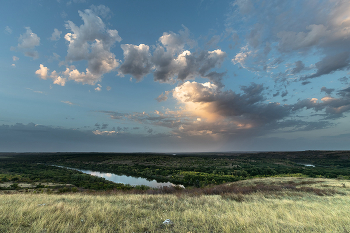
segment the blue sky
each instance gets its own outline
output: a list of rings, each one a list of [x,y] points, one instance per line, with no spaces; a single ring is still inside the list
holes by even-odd
[[[28,1],[7,1],[1,4],[0,12],[1,44],[0,65],[0,151],[63,151],[162,152],[199,151],[322,150],[350,150],[350,124],[348,119],[350,108],[349,70],[350,66],[350,2],[341,0],[305,1],[259,0],[213,1],[209,0],[187,1],[116,1],[64,0],[51,1],[32,0]]]

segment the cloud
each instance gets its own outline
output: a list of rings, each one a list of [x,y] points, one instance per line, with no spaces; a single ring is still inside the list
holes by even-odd
[[[344,76],[344,77],[337,79],[343,84],[348,84],[348,78]]]
[[[349,69],[349,52],[344,52],[331,56],[327,56],[325,57],[320,61],[315,64],[317,70],[314,74],[301,77],[300,80],[304,81],[305,80],[314,78],[327,74],[333,73],[336,71],[340,70]]]
[[[14,62],[18,61],[20,59],[18,57],[14,56],[12,58]]]
[[[41,91],[37,91],[30,88],[25,88],[32,91],[35,93],[44,94],[45,94],[45,93]]]
[[[303,69],[304,71],[305,66],[303,62],[302,61],[299,61],[295,62],[295,67],[291,70],[291,74],[295,74],[300,73]]]
[[[230,30],[230,28],[245,28],[247,37],[241,39],[244,45],[231,61],[235,64],[240,64],[242,68],[249,70],[260,76],[279,73],[285,74],[284,78],[274,80],[286,84],[295,76],[305,85],[307,80],[340,71],[349,69],[350,39],[350,18],[348,14],[350,7],[350,2],[341,0],[329,1],[304,1],[300,0],[292,1],[273,1],[269,2],[261,1],[255,1],[237,0],[232,4],[231,13],[227,15],[226,30]],[[314,59],[315,54],[322,56],[323,58],[315,64],[316,68],[316,73],[310,73],[312,66],[306,66],[303,62],[309,62]],[[286,60],[285,67],[281,66],[271,66],[271,61],[277,57],[280,57]],[[288,60],[295,59],[293,68],[289,68],[288,64],[292,63]],[[300,78],[300,72],[306,73]]]
[[[89,152],[93,151],[108,152],[114,151],[123,152],[184,152],[199,151],[230,151],[247,150],[251,151],[274,150],[295,150],[295,145],[299,146],[300,150],[316,149],[331,150],[347,150],[350,138],[349,134],[335,134],[334,136],[320,137],[299,137],[295,138],[271,137],[252,137],[248,138],[241,134],[232,134],[225,140],[217,140],[209,135],[183,135],[179,136],[163,134],[143,134],[119,133],[99,133],[104,131],[97,131],[73,129],[67,129],[60,127],[48,126],[31,123],[27,124],[17,123],[10,125],[0,125],[0,150],[3,152],[11,151],[16,152]]]
[[[310,98],[299,101],[292,106],[292,110],[295,111],[301,110],[305,108],[308,109],[312,109],[318,112],[324,110],[325,113],[324,116],[325,119],[334,119],[338,118],[343,117],[345,113],[350,111],[350,88],[346,88],[337,92],[339,98],[328,96],[323,97],[319,100],[316,98]],[[331,93],[335,90],[324,88],[323,87],[323,91],[327,93],[327,92]]]
[[[243,14],[247,14],[251,13],[254,9],[254,5],[252,1],[250,0],[237,0],[232,3],[232,6],[235,7],[237,6],[239,10],[240,13]]]
[[[67,1],[66,5],[68,6],[72,4],[73,3],[84,3],[87,1],[85,0],[70,0],[68,1]]]
[[[173,32],[164,32],[162,36],[159,38],[159,42],[165,47],[167,51],[174,55],[180,53],[184,50],[185,45],[190,45],[188,46],[193,47],[196,43],[194,40],[190,39],[190,31],[186,27],[182,25],[183,29],[184,30],[180,30],[178,34],[177,34]]]
[[[106,114],[110,116],[111,119],[122,119],[128,115],[129,114],[117,112],[111,111],[99,111]]]
[[[110,91],[112,88],[109,86],[107,86],[106,89],[108,91]]]
[[[138,81],[148,74],[153,72],[154,80],[163,83],[173,83],[177,81],[183,82],[183,81],[197,77],[207,78],[221,87],[223,86],[221,81],[226,72],[219,73],[211,70],[220,67],[227,55],[226,53],[219,49],[211,51],[199,51],[192,53],[185,48],[191,48],[196,44],[194,40],[190,39],[190,32],[184,25],[184,30],[180,30],[179,33],[169,32],[170,33],[164,32],[163,35],[159,39],[160,44],[156,45],[152,55],[149,46],[142,44],[138,45],[125,44],[121,46],[124,53],[124,61],[119,70],[119,75],[122,76],[126,74],[130,74]]]
[[[93,132],[93,134],[98,135],[107,135],[107,136],[116,134],[119,132],[113,131],[104,131],[96,130],[91,132]]]
[[[158,96],[156,99],[158,102],[166,101],[168,98],[168,94],[172,91],[165,91],[165,92]]]
[[[288,91],[286,90],[282,92],[281,96],[282,98],[288,95]]]
[[[72,21],[67,21],[66,26],[67,29],[72,31],[72,33],[67,33],[64,37],[68,44],[68,48],[66,60],[70,62],[85,60],[88,62],[88,67],[86,68],[86,72],[80,72],[75,68],[65,71],[70,80],[74,80],[74,81],[92,85],[101,80],[103,74],[110,72],[119,66],[119,63],[114,54],[110,52],[111,47],[113,46],[115,42],[120,42],[121,38],[118,34],[118,30],[108,30],[102,20],[90,9],[86,9],[84,12],[78,11],[80,16],[84,22],[80,27],[76,26]]]
[[[56,84],[61,86],[65,86],[65,84],[67,80],[66,78],[63,78],[57,74],[58,73],[54,70],[50,75],[51,79],[52,77],[53,83],[54,84]]]
[[[137,134],[119,133],[111,131],[95,130],[80,130],[76,128],[70,129],[59,127],[40,125],[32,123],[27,124],[17,123],[12,125],[0,125],[0,148],[1,152],[11,151],[16,152],[85,152],[98,151],[109,152],[113,151],[126,152],[133,152],[138,151],[142,152],[149,151],[165,151],[169,150],[168,146],[171,146],[171,149],[183,148],[177,141],[175,146],[173,141],[168,135],[148,134]]]
[[[39,69],[34,73],[36,74],[42,79],[46,80],[48,75],[48,71],[49,69],[43,65],[41,63],[40,65],[40,69]]]
[[[60,39],[60,35],[62,34],[62,31],[59,31],[59,30],[55,28],[53,33],[52,34],[51,38],[49,38],[53,41],[56,41]]]
[[[226,58],[227,54],[219,49],[212,51],[204,51],[197,53],[192,53],[187,50],[178,55],[175,59],[169,52],[165,51],[163,47],[158,47],[153,54],[152,60],[155,66],[154,79],[155,81],[164,82],[171,82],[175,78],[180,81],[184,81],[188,79],[193,79],[197,76],[203,77],[213,81],[222,86],[221,82],[222,76],[226,73],[218,73],[214,72],[208,73],[211,69],[220,67],[225,58]]]
[[[60,101],[63,103],[70,105],[70,106],[75,105],[77,105],[69,101]]]
[[[313,24],[306,27],[307,32],[303,32],[283,31],[282,31],[276,34],[279,39],[279,49],[284,52],[297,50],[302,49],[307,49],[318,44],[323,37],[327,36],[327,28],[323,25],[322,24],[318,25]]]
[[[53,84],[56,84],[62,86],[62,87],[66,85],[66,83],[67,79],[57,75],[56,72],[57,71],[53,71],[50,76],[53,80]]]
[[[326,94],[331,95],[332,93],[335,89],[323,87],[321,88],[321,92],[325,92]]]
[[[312,83],[309,81],[306,81],[302,82],[302,85],[306,85]]]
[[[215,35],[205,44],[208,46],[215,46],[220,42],[221,38],[219,35]]]
[[[66,78],[63,78],[59,76],[55,79],[54,80],[53,84],[56,84],[61,86],[65,86],[66,80]]]
[[[63,19],[67,18],[68,15],[67,14],[65,11],[62,11],[60,15]]]
[[[137,81],[140,81],[143,77],[149,73],[153,65],[151,62],[151,56],[149,50],[149,46],[142,44],[138,46],[129,44],[124,44],[120,46],[123,50],[124,56],[124,61],[122,65],[120,66],[119,70],[121,74],[126,75],[124,74],[129,74],[133,76]]]
[[[175,88],[173,92],[173,97],[183,104],[185,104],[185,111],[189,112],[194,115],[198,116],[202,119],[206,119],[210,122],[229,120],[238,127],[249,127],[249,128],[262,126],[282,119],[290,115],[290,107],[286,105],[282,105],[278,103],[264,103],[265,97],[262,95],[265,88],[261,85],[253,83],[249,86],[242,86],[241,89],[243,93],[242,94],[238,94],[232,91],[220,91],[215,84],[207,83],[202,84],[200,83],[187,81],[182,85]]]
[[[148,128],[147,133],[151,134],[153,131],[153,129],[149,129]]]
[[[248,46],[243,46],[242,48],[241,46],[241,51],[235,55],[235,57],[231,60],[233,63],[234,64],[240,64],[242,68],[249,68],[246,66],[246,62],[251,55],[253,55],[253,52],[248,49]]]
[[[26,27],[26,33],[23,34],[19,36],[18,42],[19,42],[17,47],[19,51],[22,51],[25,55],[26,56],[33,57],[34,59],[38,58],[38,52],[34,50],[35,47],[40,45],[40,37],[37,36],[37,34],[33,33],[30,27]]]
[[[131,121],[136,122],[140,124],[166,128],[170,130],[171,135],[181,138],[191,136],[207,136],[215,138],[236,134],[246,138],[250,135],[262,135],[275,130],[285,128],[286,124],[282,125],[281,123],[292,114],[290,106],[277,103],[266,103],[264,95],[266,88],[262,85],[253,83],[248,86],[241,86],[241,93],[237,93],[232,91],[222,91],[219,87],[212,83],[200,83],[187,81],[177,87],[172,91],[174,99],[178,101],[180,109],[176,111],[166,110],[164,112],[156,111],[153,113],[140,112],[130,113],[123,113],[108,111],[101,111],[116,120]],[[304,130],[306,123],[297,128],[295,125],[295,130]],[[159,99],[164,99],[164,96],[160,96]]]
[[[8,34],[12,34],[12,29],[8,26],[6,26],[5,29],[5,33]]]
[[[102,85],[101,84],[97,84],[97,88],[96,86],[95,91],[101,91]]]
[[[279,90],[278,93],[277,91],[274,95],[273,93],[273,97],[279,96],[280,94]]]
[[[43,64],[40,64],[40,68],[34,73],[37,74],[41,79],[46,80],[49,76],[53,81],[53,83],[61,86],[65,86],[67,79],[60,76],[60,74],[55,71],[55,70],[50,73],[52,74],[49,74],[49,68],[44,66]]]
[[[104,18],[107,18],[111,12],[110,8],[106,7],[108,6],[103,5],[95,6],[96,5],[91,5],[90,8],[96,15],[99,15]]]
[[[31,31],[30,27],[26,27],[26,33],[20,35],[18,42],[19,40],[18,48],[23,49],[32,49],[37,46],[39,46],[40,42],[40,38],[36,34]]]

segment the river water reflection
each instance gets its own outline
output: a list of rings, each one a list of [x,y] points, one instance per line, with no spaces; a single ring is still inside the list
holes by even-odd
[[[56,167],[68,168],[66,169],[71,169],[83,172],[83,173],[95,176],[104,178],[115,183],[118,183],[129,184],[133,186],[140,185],[145,185],[153,188],[157,188],[167,186],[172,186],[173,184],[169,182],[165,183],[160,183],[155,180],[150,181],[144,178],[140,178],[123,175],[118,175],[111,173],[106,173],[95,171],[85,170],[59,166]]]

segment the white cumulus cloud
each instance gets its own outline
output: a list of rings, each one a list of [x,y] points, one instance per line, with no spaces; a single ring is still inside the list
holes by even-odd
[[[100,80],[103,74],[110,72],[120,65],[114,54],[110,52],[111,46],[116,42],[120,42],[121,38],[118,34],[118,30],[113,30],[107,29],[101,18],[96,15],[91,9],[87,9],[83,12],[79,11],[80,16],[84,22],[80,27],[76,25],[71,21],[67,21],[66,28],[72,31],[71,33],[67,33],[64,37],[69,44],[66,59],[67,61],[72,62],[84,60],[88,61],[88,67],[86,68],[86,72],[79,72],[78,70],[74,70],[69,74],[69,78],[77,82],[81,82],[84,84],[89,84],[93,85]]]
[[[46,80],[48,75],[48,71],[49,69],[43,65],[41,63],[40,65],[40,69],[39,69],[34,73],[36,74],[41,78],[45,80]]]

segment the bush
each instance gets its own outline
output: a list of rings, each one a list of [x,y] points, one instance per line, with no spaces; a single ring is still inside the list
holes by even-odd
[[[13,189],[19,189],[20,188],[18,184],[16,183],[12,183],[14,184],[10,185],[10,188]]]
[[[65,187],[58,189],[59,194],[60,193],[63,193],[71,191],[71,189],[66,187]]]
[[[8,182],[9,180],[6,176],[2,178],[2,182]]]

